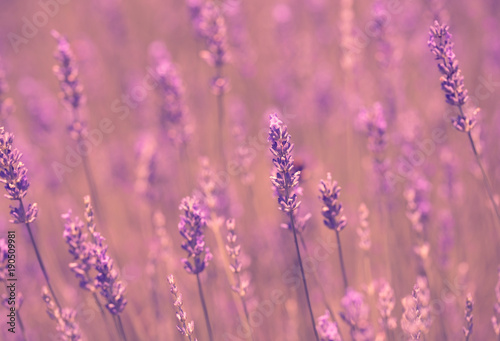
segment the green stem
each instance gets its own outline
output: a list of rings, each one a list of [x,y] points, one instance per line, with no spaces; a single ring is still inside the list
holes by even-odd
[[[348,284],[346,272],[344,262],[343,256],[340,239],[339,231],[336,230],[336,234],[338,246],[339,257],[341,268],[344,286],[344,289],[347,290]]]

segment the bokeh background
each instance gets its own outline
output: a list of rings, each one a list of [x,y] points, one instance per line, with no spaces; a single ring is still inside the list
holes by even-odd
[[[128,304],[122,316],[128,340],[180,340],[167,275],[174,273],[189,319],[194,321],[198,340],[208,340],[194,276],[185,273],[179,258],[185,257],[178,228],[180,199],[201,190],[200,177],[214,186],[216,201],[214,212],[222,219],[235,218],[245,275],[251,281],[247,299],[249,311],[258,311],[277,289],[284,295],[284,302],[273,306],[255,325],[254,340],[309,340],[313,337],[302,286],[295,291],[286,276],[298,266],[292,234],[279,226],[287,220],[280,211],[269,180],[272,166],[267,139],[270,112],[279,112],[291,132],[296,164],[302,171],[300,184],[303,189],[301,215],[312,214],[302,235],[309,253],[335,237],[322,223],[318,184],[329,171],[342,188],[341,199],[348,224],[341,237],[349,285],[364,294],[371,310],[369,320],[377,334],[381,331],[376,306],[378,283],[383,277],[394,288],[396,305],[392,314],[399,323],[394,335],[401,335],[402,297],[410,295],[418,274],[406,194],[416,178],[425,179],[428,212],[424,227],[430,248],[426,268],[430,284],[433,322],[426,340],[461,340],[466,293],[474,297],[474,340],[494,340],[492,324],[500,251],[500,230],[466,135],[455,130],[449,120],[451,110],[441,90],[436,62],[427,45],[429,27],[436,19],[451,26],[456,52],[470,97],[467,113],[481,107],[473,134],[495,192],[500,186],[498,135],[500,131],[500,4],[496,1],[326,1],[322,0],[258,1],[231,0],[219,1],[227,29],[229,62],[222,69],[230,85],[222,98],[226,116],[219,124],[217,98],[210,84],[216,71],[199,56],[206,46],[194,29],[186,1],[106,1],[26,2],[0,0],[0,59],[8,89],[3,95],[15,108],[2,118],[2,125],[15,135],[15,144],[23,154],[31,185],[26,201],[38,203],[40,211],[34,226],[35,236],[62,305],[78,310],[80,327],[89,341],[109,339],[104,322],[68,267],[71,259],[62,236],[64,225],[61,215],[70,209],[83,219],[83,196],[91,194],[82,163],[58,177],[53,163],[65,163],[69,150],[76,147],[67,130],[71,117],[58,96],[60,86],[53,72],[57,44],[50,33],[53,28],[68,38],[74,53],[86,99],[82,113],[90,131],[107,117],[115,128],[87,153],[98,193],[97,228],[106,239],[122,280],[126,283]],[[1,206],[0,238],[11,228],[17,229],[18,289],[25,297],[20,311],[29,340],[52,340],[55,334],[55,324],[46,313],[40,292],[44,281],[24,226],[9,225],[9,203],[6,198]],[[206,238],[215,258],[201,276],[216,340],[239,340],[241,302],[232,292],[216,236],[225,240],[225,225],[218,229],[207,228]],[[144,79],[154,68],[155,51],[166,49],[185,87],[184,100],[189,113],[186,124],[192,136],[183,147],[171,143],[160,121],[161,88],[145,90]],[[325,260],[312,259],[307,277],[315,318],[325,313],[325,300],[337,314],[344,291],[336,248]],[[383,154],[393,186],[384,193],[373,167],[374,156],[358,115],[364,110],[373,112],[375,102],[382,106],[387,122],[387,146]],[[368,207],[372,244],[367,257],[358,245],[359,208],[363,202]],[[4,340],[19,339],[6,332],[5,313],[1,313],[0,334]],[[349,327],[336,315],[344,338],[349,339]],[[116,111],[115,102],[123,104],[127,97],[126,111]],[[22,29],[29,23],[34,25],[27,38]],[[36,17],[40,11],[50,12],[46,21]],[[12,44],[12,32],[26,40]],[[225,163],[217,143],[222,135]],[[238,171],[230,171],[233,163],[239,165]]]

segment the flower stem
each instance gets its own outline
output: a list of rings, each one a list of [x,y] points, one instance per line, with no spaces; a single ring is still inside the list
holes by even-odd
[[[340,239],[339,231],[336,231],[336,234],[338,246],[339,257],[341,268],[344,286],[345,291],[346,290],[348,286],[347,276],[346,273],[343,256]]]
[[[222,165],[224,168],[226,165],[226,160],[224,146],[224,132],[225,132],[224,128],[225,118],[224,101],[224,97],[223,88],[219,91],[221,92],[216,95],[217,100],[218,120],[219,129],[218,134],[218,146],[220,154]],[[216,76],[215,78],[217,82],[222,76],[222,66],[216,66]]]
[[[125,333],[121,319],[121,318],[118,314],[117,316],[117,325],[119,329],[119,332],[121,336],[124,341],[127,341],[126,335]]]
[[[61,306],[52,287],[46,270],[42,259],[37,246],[36,242],[32,233],[31,227],[29,222],[25,221],[25,225],[27,228],[29,236],[35,252],[38,262],[43,274],[54,301],[59,309],[59,310],[63,311],[62,310]],[[26,216],[24,207],[22,199],[18,199],[20,204],[20,208],[22,212],[25,219],[26,219]]]
[[[307,284],[300,252],[300,247],[299,249],[297,234],[294,221],[293,212],[288,212],[289,217],[291,226],[293,231],[294,240],[300,268],[305,292],[309,311],[314,332],[316,340],[318,341],[320,340],[315,326],[315,321],[310,300]],[[287,195],[288,198],[288,192]]]
[[[207,329],[210,341],[213,341],[213,335],[211,326],[205,301],[201,283],[199,276],[199,274],[196,274],[199,292],[200,298],[202,305],[203,310]]]

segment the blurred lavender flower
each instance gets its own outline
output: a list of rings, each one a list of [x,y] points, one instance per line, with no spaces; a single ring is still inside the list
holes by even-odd
[[[446,211],[441,212],[439,219],[439,231],[438,240],[439,264],[443,269],[448,269],[451,263],[450,258],[450,254],[452,251],[455,244],[454,238],[455,230],[455,222],[453,216],[449,210],[444,210]]]
[[[1,238],[0,241],[0,282],[4,282],[8,277],[8,247],[5,238]]]
[[[323,223],[324,221],[325,226],[329,228],[338,232],[342,231],[346,227],[347,223],[346,217],[343,214],[343,208],[341,204],[338,199],[340,195],[341,188],[338,185],[336,181],[332,181],[331,173],[327,173],[327,180],[321,180],[319,186],[320,198],[323,202],[324,206],[322,208],[322,214],[324,218]]]
[[[478,113],[474,111],[474,116],[470,117],[465,116],[461,107],[468,101],[468,93],[464,86],[464,78],[459,68],[458,61],[453,50],[454,44],[452,41],[452,36],[449,32],[449,27],[446,25],[442,25],[436,20],[433,26],[430,27],[428,45],[431,51],[439,62],[437,67],[443,76],[440,78],[442,90],[445,92],[446,102],[451,105],[459,107],[461,113],[452,120],[454,127],[459,131],[468,132],[473,128],[476,123],[475,115]]]
[[[228,255],[232,261],[229,266],[231,271],[235,274],[236,284],[231,289],[236,293],[243,299],[246,295],[249,283],[247,280],[243,280],[241,277],[242,264],[240,260],[241,246],[240,244],[237,244],[237,236],[235,230],[235,224],[234,219],[228,219],[226,222],[226,226],[228,231],[226,248]]]
[[[430,313],[430,291],[428,287],[427,279],[424,277],[418,277],[417,282],[414,287],[412,294],[403,298],[402,302],[404,310],[401,320],[401,327],[403,331],[410,340],[417,340],[424,335],[427,334],[430,328],[432,321]]]
[[[182,294],[178,292],[178,290],[173,275],[168,276],[168,281],[170,285],[170,291],[174,298],[174,305],[176,308],[176,316],[180,324],[181,325],[177,325],[177,329],[182,335],[187,336],[190,341],[196,341],[197,339],[193,336],[194,332],[194,321],[187,322],[187,315],[184,311],[182,307],[183,305]]]
[[[318,321],[317,328],[321,341],[343,341],[339,333],[337,324],[331,320],[330,312],[326,310],[324,315],[318,317]]]
[[[83,93],[83,88],[80,83],[78,77],[78,69],[75,62],[75,58],[73,52],[67,39],[54,29],[50,32],[57,42],[57,50],[55,54],[55,58],[59,63],[59,65],[55,65],[53,69],[54,73],[59,81],[62,99],[68,110],[72,115],[73,122],[69,128],[71,135],[74,139],[79,139],[86,134],[86,130],[84,122],[81,120],[80,113],[81,107],[85,99]]]
[[[159,47],[160,42],[153,42],[150,47],[152,55],[158,48],[165,49],[164,53],[157,54],[153,65],[156,79],[159,85],[156,89],[161,99],[160,125],[163,130],[163,134],[175,147],[184,146],[189,140],[192,132],[192,128],[188,121],[188,111],[184,101],[184,86],[176,68],[169,57],[168,52],[164,46]]]
[[[60,340],[67,341],[77,341],[82,340],[82,334],[79,326],[76,321],[76,313],[74,310],[65,308],[65,309],[60,310],[54,302],[47,288],[44,286],[42,289],[42,297],[47,307],[47,313],[52,320],[56,321],[57,324],[56,329],[58,333]]]
[[[137,149],[136,176],[134,188],[137,192],[147,198],[150,202],[154,202],[160,198],[161,193],[158,184],[159,181],[158,176],[158,163],[159,161],[158,148],[156,140],[153,136],[146,135],[137,142]]]
[[[193,27],[197,36],[202,37],[203,35],[202,30],[200,26],[201,22],[201,16],[202,8],[204,4],[205,0],[186,0],[186,2],[192,24]]]
[[[251,169],[251,167],[255,159],[255,150],[248,145],[246,140],[248,136],[247,125],[244,119],[246,115],[246,109],[242,101],[236,101],[231,104],[230,110],[234,121],[232,131],[233,138],[235,142],[234,160],[238,167],[238,173],[240,174],[240,178],[243,184],[248,186],[254,182],[255,177]]]
[[[181,236],[186,240],[182,243],[182,247],[188,254],[187,258],[182,259],[182,263],[184,264],[184,268],[188,273],[197,275],[204,270],[212,258],[209,248],[205,247],[204,234],[204,230],[206,226],[206,222],[203,214],[199,206],[198,200],[192,197],[185,197],[180,204],[179,209],[181,211],[180,220],[178,226]]]
[[[369,323],[369,306],[364,302],[363,295],[351,288],[348,288],[345,295],[341,300],[341,304],[344,310],[345,311],[339,313],[341,317],[351,328],[351,337],[356,341],[363,341],[374,340],[374,332],[372,327]]]
[[[6,118],[13,112],[14,108],[13,103],[11,98],[5,98],[4,95],[9,91],[9,87],[6,78],[5,69],[4,69],[2,60],[0,58],[0,125],[5,125]]]
[[[372,242],[371,241],[371,233],[368,220],[369,215],[369,211],[366,204],[362,203],[358,209],[358,213],[360,226],[358,227],[356,231],[359,238],[359,242],[358,246],[359,246],[361,250],[365,251],[365,252],[370,250]]]
[[[498,268],[498,280],[496,285],[495,288],[496,301],[494,305],[494,312],[492,317],[491,320],[495,334],[500,340],[500,265]]]
[[[222,76],[221,71],[222,67],[229,62],[230,58],[227,43],[227,30],[225,20],[221,9],[212,0],[208,0],[203,4],[199,16],[200,20],[198,26],[200,35],[205,40],[206,50],[202,51],[200,55],[209,65],[216,68],[217,72],[216,76],[212,79],[212,89],[213,93],[219,96],[228,90],[228,80]]]
[[[87,242],[87,234],[83,232],[84,224],[78,217],[71,219],[72,212],[70,209],[67,213],[62,215],[62,217],[65,221],[64,226],[64,231],[63,236],[69,248],[69,253],[73,256],[73,260],[69,265],[70,269],[74,272],[76,276],[80,281],[80,287],[93,292],[95,291],[94,284],[90,277],[89,272],[95,264],[93,245]]]
[[[5,197],[11,200],[16,200],[20,203],[18,207],[10,206],[11,210],[10,213],[13,219],[10,221],[16,224],[33,222],[37,218],[38,208],[36,203],[29,204],[27,210],[25,210],[22,200],[26,195],[30,184],[27,177],[27,170],[21,159],[22,155],[17,148],[13,148],[13,135],[5,131],[3,127],[0,127],[0,182],[4,183],[6,191]]]
[[[465,314],[463,331],[465,338],[466,341],[468,341],[473,330],[473,307],[474,303],[472,297],[473,296],[469,293],[466,298]]]
[[[377,309],[381,317],[380,316],[379,322],[383,330],[387,332],[393,330],[397,327],[397,323],[395,318],[391,316],[391,314],[395,306],[395,300],[394,291],[386,280],[382,281],[380,289],[378,293],[378,298]]]
[[[374,171],[377,176],[376,183],[379,184],[377,190],[380,193],[388,193],[391,189],[390,185],[387,180],[386,174],[389,169],[390,164],[389,160],[386,156],[387,144],[387,124],[384,109],[380,103],[376,102],[373,106],[373,110],[368,110],[364,109],[359,112],[357,125],[366,133],[368,140],[368,150],[372,153],[373,159],[373,167]]]
[[[114,315],[119,315],[124,309],[128,301],[124,298],[125,286],[119,279],[117,270],[114,267],[114,263],[107,253],[108,246],[104,244],[104,239],[98,232],[94,232],[95,244],[94,254],[95,260],[95,268],[98,273],[95,279],[95,287],[100,290],[100,294],[103,296],[107,303],[105,305],[109,312]]]

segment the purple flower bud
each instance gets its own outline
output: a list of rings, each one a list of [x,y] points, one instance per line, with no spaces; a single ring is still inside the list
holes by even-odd
[[[473,328],[473,313],[472,315],[474,302],[473,303],[472,295],[469,293],[466,298],[465,314],[463,332],[466,339],[467,340],[469,340],[470,335],[472,334]]]
[[[176,309],[176,316],[180,324],[181,325],[177,325],[177,329],[182,335],[187,336],[191,341],[191,337],[194,332],[194,321],[188,322],[187,319],[187,315],[184,311],[182,307],[183,305],[182,294],[178,292],[178,290],[173,275],[171,275],[167,278],[170,285],[170,291],[174,298],[174,306]],[[193,340],[195,341],[198,339],[194,338]]]
[[[331,321],[331,317],[329,312],[330,311],[326,310],[324,315],[318,317],[318,322],[317,327],[318,333],[320,337],[320,341],[340,341],[342,340],[339,333],[337,323]]]
[[[369,307],[365,302],[362,294],[350,288],[348,288],[345,295],[341,300],[341,304],[344,310],[344,311],[340,313],[341,318],[351,327],[351,337],[355,340],[373,340],[374,336],[373,328],[369,322]]]
[[[47,313],[52,320],[56,321],[57,325],[56,328],[58,335],[61,340],[68,341],[78,341],[82,340],[82,334],[79,326],[76,320],[76,313],[74,310],[65,308],[61,311],[54,302],[50,294],[48,289],[44,286],[42,289],[42,297],[46,304],[47,308]]]

